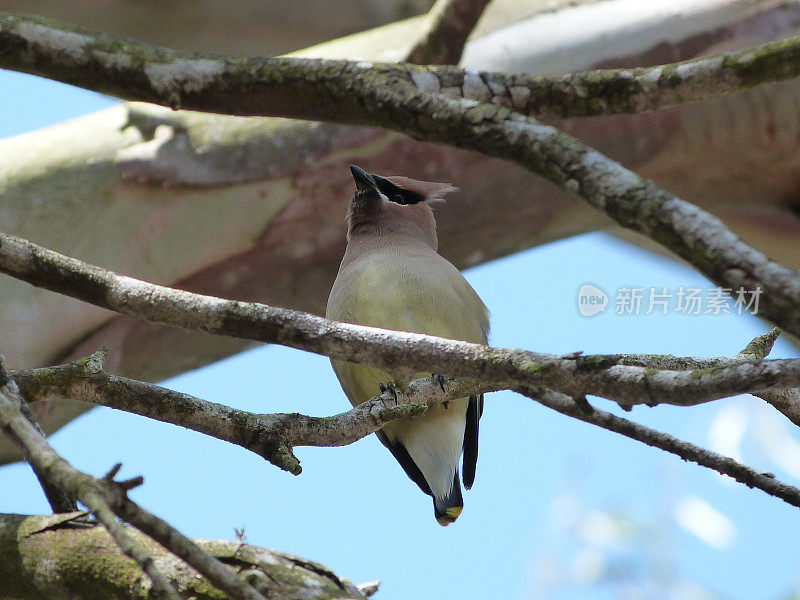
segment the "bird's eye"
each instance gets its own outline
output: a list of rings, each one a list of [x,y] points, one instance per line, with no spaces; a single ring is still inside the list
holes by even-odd
[[[400,193],[397,193],[393,194],[392,199],[393,201],[399,204],[405,204],[404,198],[402,194]]]

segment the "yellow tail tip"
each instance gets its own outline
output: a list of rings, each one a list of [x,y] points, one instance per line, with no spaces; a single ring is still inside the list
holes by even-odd
[[[463,510],[463,506],[457,506],[446,509],[444,514],[438,515],[436,517],[437,522],[442,526],[446,526],[456,521],[456,520]]]

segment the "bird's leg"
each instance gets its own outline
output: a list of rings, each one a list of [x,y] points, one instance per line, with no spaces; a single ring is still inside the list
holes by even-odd
[[[444,385],[445,379],[444,375],[441,374],[431,373],[431,377],[435,380],[434,381],[438,382],[443,392],[445,391]]]
[[[430,373],[433,380],[439,383],[440,387],[443,392],[445,391],[444,384],[445,378],[442,374]],[[443,401],[442,406],[447,410],[449,406],[449,401]]]
[[[382,394],[383,393],[389,390],[394,397],[396,405],[398,401],[397,391],[394,383],[390,381],[385,385],[382,383],[378,384]]]

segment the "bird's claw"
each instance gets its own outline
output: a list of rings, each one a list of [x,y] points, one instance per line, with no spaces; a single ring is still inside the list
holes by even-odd
[[[442,392],[446,391],[445,390],[444,386],[445,378],[442,374],[431,373],[432,378],[439,383]]]
[[[396,405],[398,401],[397,391],[395,386],[393,382],[389,382],[385,385],[382,383],[378,384],[382,394],[388,390],[390,391],[394,398]]]

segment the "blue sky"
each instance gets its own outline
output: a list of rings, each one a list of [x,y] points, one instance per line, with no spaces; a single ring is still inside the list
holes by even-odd
[[[304,471],[299,477],[290,476],[237,447],[178,428],[108,409],[94,409],[51,437],[52,445],[78,468],[97,475],[122,460],[124,476],[143,475],[146,483],[132,497],[191,536],[232,539],[234,527],[244,527],[249,542],[294,553],[322,563],[355,582],[382,579],[379,599],[424,598],[641,598],[771,600],[785,597],[800,584],[799,513],[783,502],[641,444],[556,414],[522,397],[506,392],[487,396],[476,482],[457,524],[442,529],[433,518],[431,505],[373,436],[341,449],[298,448]],[[615,292],[621,287],[666,290],[674,298],[680,288],[710,286],[691,270],[600,234],[590,234],[533,249],[468,271],[465,275],[492,312],[492,345],[558,353],[580,350],[588,353],[643,352],[704,356],[732,355],[768,326],[749,315],[614,315]],[[163,383],[175,389],[256,412],[298,411],[316,415],[335,414],[348,406],[326,358],[273,345],[253,350]],[[787,459],[800,449],[800,442],[783,417],[753,398],[743,397],[692,408],[640,407],[625,416],[700,444],[740,454],[744,461],[798,485],[798,465]],[[107,98],[31,77],[0,71],[0,137],[15,135],[111,105]],[[26,464],[0,467],[0,512],[47,513],[48,507]],[[577,291],[588,282],[609,294],[609,309],[589,319],[578,313]],[[780,340],[771,356],[786,357],[796,352]],[[606,401],[595,399],[596,406],[622,414]]]

